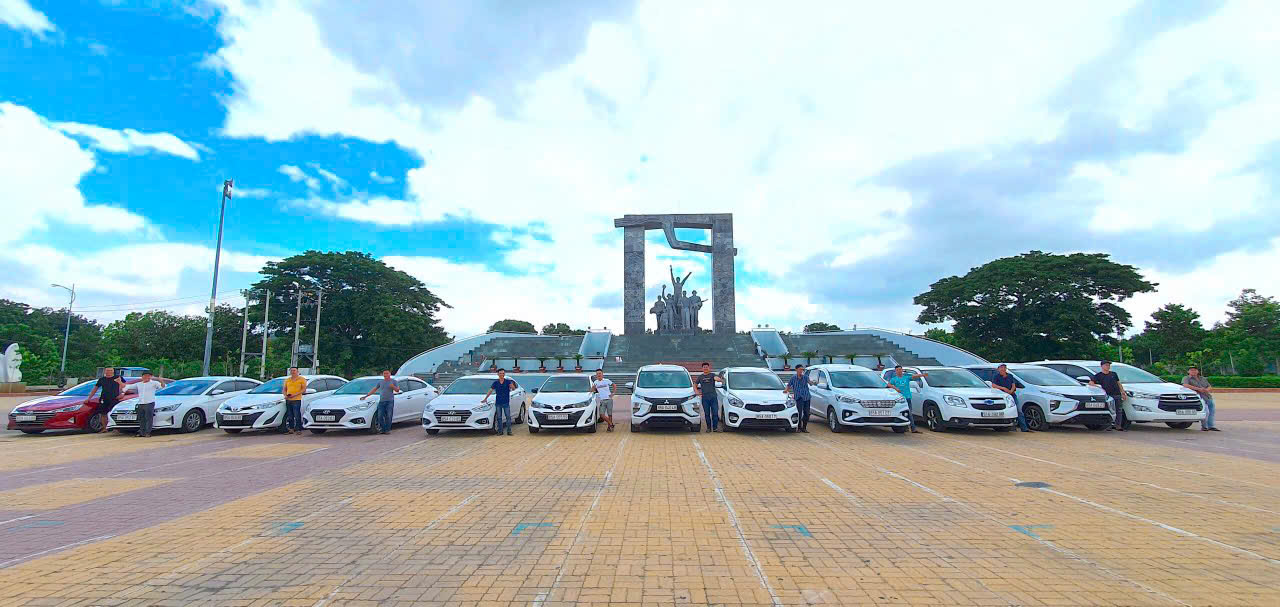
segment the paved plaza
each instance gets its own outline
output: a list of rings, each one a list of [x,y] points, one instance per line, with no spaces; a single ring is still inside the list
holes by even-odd
[[[980,431],[897,435],[873,430],[833,434],[815,422],[810,434],[629,432],[625,419],[614,433],[516,432],[513,438],[455,431],[427,437],[416,424],[398,425],[390,436],[225,434],[212,429],[192,434],[159,433],[150,440],[124,436],[0,434],[0,605],[485,605],[690,604],[763,605],[839,604],[1004,605],[1280,605],[1280,394],[1221,394],[1219,434],[1148,426],[1123,434],[1064,429],[1030,435]]]

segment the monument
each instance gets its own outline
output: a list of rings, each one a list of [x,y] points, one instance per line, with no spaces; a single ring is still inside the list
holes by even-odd
[[[0,358],[0,392],[25,392],[25,386],[22,382],[22,374],[20,369],[22,361],[22,357],[17,342],[7,346]]]
[[[734,278],[734,257],[732,213],[706,214],[627,215],[614,220],[615,226],[624,230],[623,280],[624,335],[640,335],[645,333],[646,316],[645,285],[645,233],[649,230],[663,230],[669,245],[673,249],[703,252],[712,254],[712,290],[710,298],[712,310],[712,331],[718,334],[733,334],[736,330]],[[692,333],[697,331],[697,311],[705,300],[694,291],[686,297],[682,289],[689,276],[678,281],[672,268],[671,273],[673,293],[663,295],[648,312],[658,316],[658,333]],[[675,228],[707,229],[711,231],[711,245],[704,245],[681,241],[676,237]]]

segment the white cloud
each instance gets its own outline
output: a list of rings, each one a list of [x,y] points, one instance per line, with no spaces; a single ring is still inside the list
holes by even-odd
[[[314,163],[308,165],[327,181],[328,181],[335,190],[347,188],[348,184],[346,180]]]
[[[393,177],[380,175],[377,171],[371,171],[369,174],[370,179],[375,182],[381,184],[387,184],[392,183],[396,180]]]
[[[319,189],[320,184],[318,179],[309,175],[297,166],[287,164],[279,167],[278,172],[287,176],[292,181],[296,183],[305,183],[309,190],[315,190]]]
[[[271,190],[264,188],[256,188],[236,186],[233,189],[233,198],[237,199],[244,198],[260,199],[269,197],[275,194]],[[222,191],[222,186],[218,185],[217,190],[220,194]]]
[[[115,153],[129,153],[142,152],[150,150],[182,157],[195,161],[199,160],[199,153],[192,145],[169,133],[144,133],[128,128],[120,130],[71,122],[59,122],[52,125],[66,134],[88,137],[96,148]]]
[[[1138,295],[1122,305],[1133,315],[1135,328],[1140,331],[1153,312],[1168,303],[1179,303],[1197,311],[1206,327],[1226,320],[1227,303],[1248,288],[1256,289],[1263,295],[1280,296],[1280,273],[1272,270],[1280,266],[1280,238],[1275,238],[1266,246],[1256,250],[1237,250],[1221,255],[1204,265],[1186,272],[1144,272],[1146,279],[1159,284],[1158,292]]]
[[[0,0],[0,23],[19,30],[27,30],[39,35],[54,31],[54,26],[43,13],[34,9],[26,0]]]

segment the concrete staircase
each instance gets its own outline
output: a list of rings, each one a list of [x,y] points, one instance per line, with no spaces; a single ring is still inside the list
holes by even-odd
[[[747,335],[727,335],[700,334],[684,336],[646,335],[628,336],[613,336],[604,367],[605,374],[634,374],[641,366],[663,362],[680,364],[710,362],[714,370],[729,366],[763,366],[763,359],[757,354],[755,342]],[[622,362],[617,362],[615,357],[621,357]]]
[[[781,335],[792,357],[791,364],[805,361],[799,354],[806,351],[817,352],[820,356],[812,360],[815,364],[822,361],[821,356],[832,356],[836,363],[847,362],[846,354],[870,355],[887,354],[893,357],[900,365],[940,365],[935,358],[923,357],[902,348],[882,338],[869,335],[825,335],[819,334],[803,334]]]

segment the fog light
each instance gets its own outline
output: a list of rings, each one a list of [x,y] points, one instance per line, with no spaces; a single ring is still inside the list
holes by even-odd
[[[1055,411],[1059,409],[1063,402],[1059,400],[1049,400],[1050,409]]]
[[[486,418],[482,418],[478,420],[478,424],[483,425],[489,424],[489,420]]]
[[[729,413],[728,418],[729,421],[733,423],[737,423],[739,417],[737,414],[733,413]]]
[[[366,422],[365,418],[354,418],[354,419],[350,421],[355,424],[362,424]]]
[[[848,420],[852,418],[854,414],[854,412],[846,410],[842,412],[842,415],[843,419]]]

